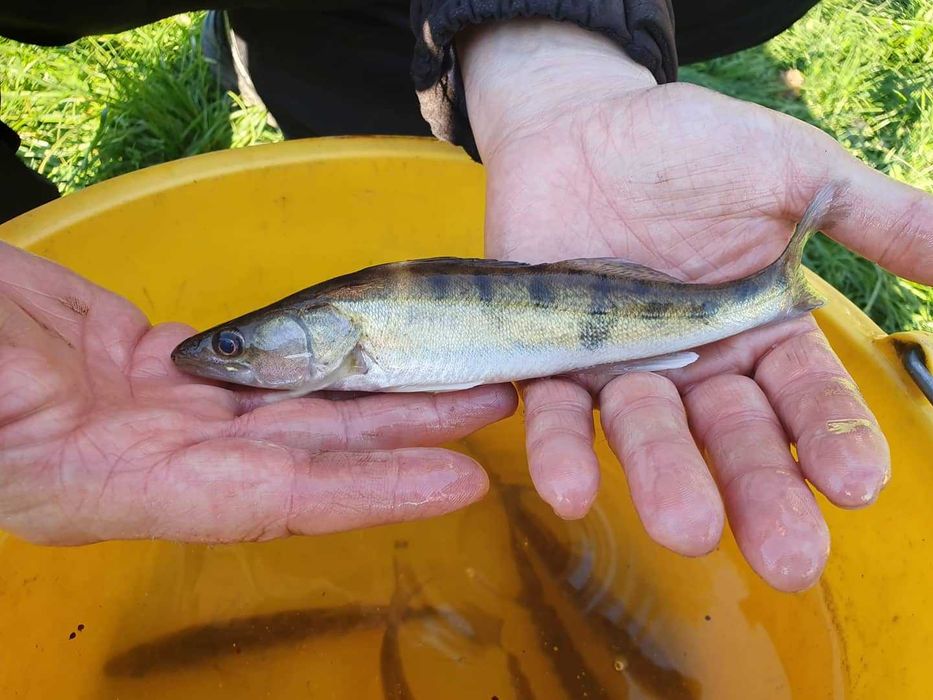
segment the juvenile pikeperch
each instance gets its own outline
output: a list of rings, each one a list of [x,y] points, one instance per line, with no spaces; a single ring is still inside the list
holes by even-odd
[[[800,316],[823,304],[805,276],[801,263],[802,249],[829,209],[833,190],[826,187],[812,200],[781,257],[762,270],[737,281],[719,284],[688,284],[649,268],[618,259],[584,259],[537,265],[480,259],[437,258],[379,265],[322,283],[187,339],[174,350],[172,360],[186,373],[248,386],[288,390],[292,396],[323,389],[384,392],[451,391],[488,383],[506,382],[592,370],[620,373],[625,371],[675,369],[698,359],[690,349],[760,326]]]

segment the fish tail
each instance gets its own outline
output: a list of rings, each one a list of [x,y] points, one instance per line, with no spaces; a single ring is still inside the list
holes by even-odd
[[[395,588],[389,603],[388,616],[390,624],[397,624],[402,618],[406,609],[412,600],[422,589],[424,584],[416,581],[413,574],[407,565],[400,564],[397,556],[393,560]]]
[[[833,204],[836,188],[831,183],[820,189],[806,209],[797,226],[786,248],[778,260],[773,263],[787,282],[791,297],[791,312],[795,315],[803,314],[825,305],[825,300],[813,286],[802,263],[804,249],[811,236],[824,224]]]

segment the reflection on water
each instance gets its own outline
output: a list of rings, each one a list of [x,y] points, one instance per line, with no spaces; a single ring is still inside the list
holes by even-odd
[[[790,697],[793,686],[813,689],[809,696],[832,697],[839,677],[832,625],[819,591],[791,598],[770,591],[747,572],[733,548],[696,561],[676,557],[650,542],[641,530],[620,478],[607,471],[593,512],[580,521],[561,521],[534,495],[516,444],[493,436],[467,446],[494,473],[490,496],[465,511],[435,520],[323,537],[217,548],[150,543],[115,543],[71,550],[36,549],[10,538],[1,551],[6,566],[0,572],[0,612],[21,634],[6,659],[0,659],[0,696],[100,698],[131,697],[399,699],[565,699]],[[87,627],[72,640],[67,637],[79,622]],[[42,669],[38,674],[19,674],[17,668]],[[809,652],[802,659],[798,650],[805,641]]]

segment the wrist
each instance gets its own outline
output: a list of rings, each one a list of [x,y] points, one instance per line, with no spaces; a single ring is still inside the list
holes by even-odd
[[[462,32],[456,41],[471,127],[481,156],[486,160],[502,141],[528,128],[539,128],[542,123],[574,106],[655,86],[657,82],[649,70],[635,61],[607,37],[569,24],[546,19],[519,19],[482,25]]]

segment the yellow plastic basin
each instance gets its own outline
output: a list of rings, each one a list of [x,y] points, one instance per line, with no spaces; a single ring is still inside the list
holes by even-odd
[[[840,295],[826,288],[831,303],[816,316],[860,386],[891,443],[895,475],[876,506],[853,514],[821,503],[832,530],[833,552],[820,586],[797,596],[773,592],[745,566],[729,533],[714,554],[694,561],[676,556],[649,541],[636,520],[621,471],[600,434],[596,435],[604,482],[594,512],[578,524],[558,521],[528,490],[520,417],[493,426],[456,445],[488,467],[500,484],[483,501],[459,513],[418,524],[259,544],[209,547],[155,542],[114,542],[78,548],[40,548],[0,533],[0,698],[408,698],[396,681],[401,672],[413,697],[439,699],[633,697],[914,699],[933,697],[929,665],[933,635],[933,411],[898,363],[891,341]],[[207,155],[149,169],[89,188],[1,226],[0,237],[71,267],[141,306],[153,321],[179,320],[203,327],[254,308],[322,279],[382,261],[440,255],[476,256],[482,254],[483,171],[456,150],[428,141],[404,139],[331,139],[286,143]],[[392,643],[385,646],[387,623],[368,606],[386,606],[394,590],[393,560],[409,566],[422,586]]]

